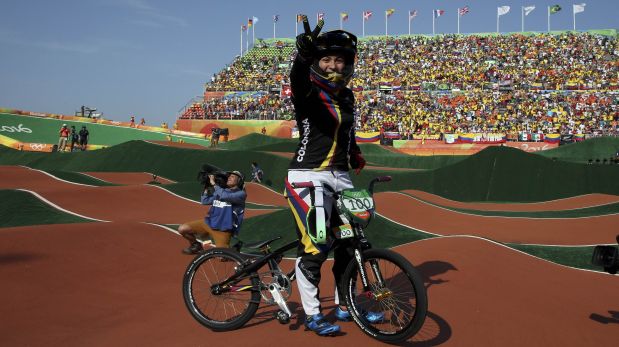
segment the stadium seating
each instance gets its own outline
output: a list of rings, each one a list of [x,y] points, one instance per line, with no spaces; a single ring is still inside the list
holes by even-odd
[[[408,36],[361,40],[355,77],[350,86],[356,92],[359,118],[357,128],[362,131],[394,131],[408,139],[413,134],[437,135],[447,132],[504,132],[516,137],[518,132],[616,134],[619,117],[619,61],[616,35],[608,36],[591,33],[564,33],[558,34],[468,35]],[[294,113],[288,94],[283,92],[289,83],[289,72],[295,54],[293,42],[289,41],[262,42],[221,70],[205,88],[205,96],[214,92],[219,94],[187,108],[180,118],[257,119],[289,119]]]

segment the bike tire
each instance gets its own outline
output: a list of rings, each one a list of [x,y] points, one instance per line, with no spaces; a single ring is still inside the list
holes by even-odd
[[[185,303],[190,313],[198,322],[214,331],[227,331],[240,328],[252,318],[257,310],[261,299],[260,292],[256,290],[232,291],[216,295],[211,292],[211,284],[219,283],[228,278],[235,273],[235,269],[243,263],[243,257],[235,251],[221,248],[214,248],[195,257],[186,270],[183,280],[183,294]],[[259,278],[256,272],[241,280],[234,285],[238,287],[246,286],[259,287]]]
[[[398,253],[385,249],[371,249],[363,252],[364,266],[366,270],[370,287],[370,292],[362,293],[362,282],[359,274],[357,261],[353,259],[349,264],[342,279],[342,287],[347,305],[353,319],[363,332],[378,340],[389,343],[397,343],[407,340],[416,334],[423,325],[427,312],[427,294],[422,277],[409,261]],[[386,285],[380,289],[375,275],[370,266],[371,262],[376,262]],[[382,321],[375,323],[370,323],[364,316],[369,312],[381,312],[385,315]]]

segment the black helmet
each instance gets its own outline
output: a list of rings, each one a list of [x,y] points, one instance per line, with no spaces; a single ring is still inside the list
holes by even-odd
[[[351,33],[341,30],[334,30],[320,34],[315,40],[316,51],[315,60],[311,67],[311,77],[313,82],[322,88],[332,91],[336,91],[346,86],[350,81],[354,72],[354,62],[357,51],[357,37]],[[319,61],[322,57],[334,54],[339,54],[343,55],[345,62],[345,67],[341,74],[336,72],[328,73],[322,70],[319,66]]]
[[[354,64],[354,58],[357,52],[357,37],[351,33],[341,30],[332,30],[334,31],[325,32],[319,35],[316,39],[315,44],[318,58],[334,53],[343,54],[347,64]]]

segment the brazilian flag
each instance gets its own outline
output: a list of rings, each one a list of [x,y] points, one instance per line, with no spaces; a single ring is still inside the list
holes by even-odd
[[[555,6],[550,7],[550,13],[553,14],[558,12],[561,11],[562,8],[558,5],[553,5]]]

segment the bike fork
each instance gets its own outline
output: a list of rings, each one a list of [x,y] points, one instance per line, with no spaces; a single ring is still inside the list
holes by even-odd
[[[362,281],[363,287],[363,291],[367,293],[371,291],[370,284],[368,279],[367,272],[364,266],[364,260],[360,249],[354,249],[354,256],[358,266],[358,270]],[[377,260],[370,260],[370,264],[373,274],[376,279],[379,288],[384,287],[384,280],[380,271]]]

